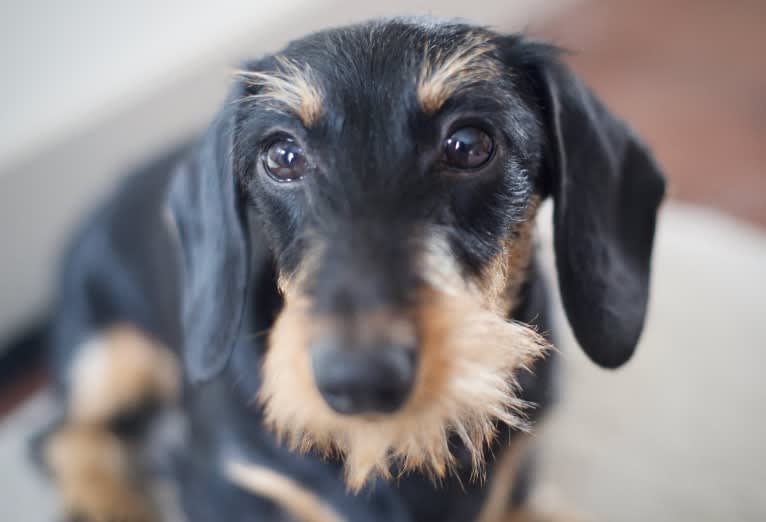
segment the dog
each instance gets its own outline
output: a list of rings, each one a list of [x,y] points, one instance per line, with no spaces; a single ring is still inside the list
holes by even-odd
[[[175,404],[184,418],[183,442],[173,449],[172,476],[187,520],[413,521],[474,521],[533,520],[527,505],[534,467],[530,433],[555,398],[556,362],[546,284],[535,259],[535,214],[545,198],[554,200],[554,246],[559,287],[567,318],[582,349],[597,366],[615,369],[631,359],[645,319],[656,214],[664,193],[664,178],[646,147],[563,63],[556,47],[461,22],[401,17],[317,32],[242,66],[218,115],[203,136],[129,177],[78,233],[63,263],[52,334],[53,374],[64,414],[40,444],[41,459],[58,486],[67,516],[88,521],[149,522],[159,517],[140,462],[139,442],[157,411]]]

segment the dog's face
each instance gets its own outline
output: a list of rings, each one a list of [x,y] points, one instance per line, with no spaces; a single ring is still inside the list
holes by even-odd
[[[484,448],[500,422],[521,427],[520,402],[514,395],[514,374],[544,353],[547,344],[532,328],[505,320],[512,311],[530,259],[532,226],[538,202],[551,193],[557,201],[557,250],[563,298],[578,337],[593,360],[612,367],[628,359],[642,326],[655,211],[663,185],[647,155],[627,132],[556,61],[550,48],[466,25],[401,20],[378,22],[320,33],[290,44],[283,52],[245,66],[194,170],[175,189],[175,211],[186,250],[188,287],[185,303],[191,374],[206,376],[222,365],[238,331],[244,301],[258,298],[253,283],[262,265],[273,265],[284,304],[270,332],[260,396],[268,422],[294,446],[339,452],[345,456],[350,486],[359,488],[373,470],[387,475],[394,460],[404,469],[423,469],[441,477],[453,463],[448,438],[458,436],[480,466]],[[199,210],[191,219],[188,206]]]

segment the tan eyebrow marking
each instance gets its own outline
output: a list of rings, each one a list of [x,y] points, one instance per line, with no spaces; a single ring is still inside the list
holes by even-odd
[[[285,107],[298,116],[307,127],[316,124],[322,112],[323,97],[321,89],[309,65],[302,66],[291,60],[281,56],[276,56],[277,70],[268,72],[241,70],[237,71],[237,76],[241,78],[250,86],[259,87],[259,92],[243,98],[239,101],[253,101],[265,103],[269,106]]]
[[[486,81],[499,78],[502,72],[497,63],[487,55],[496,48],[485,35],[473,34],[460,47],[457,51],[446,54],[441,50],[432,45],[427,46],[417,85],[417,96],[424,111],[429,114],[436,113],[456,91],[481,81]]]

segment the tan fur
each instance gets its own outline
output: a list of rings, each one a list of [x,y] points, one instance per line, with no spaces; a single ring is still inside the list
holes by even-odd
[[[97,426],[71,425],[59,430],[50,437],[46,444],[44,458],[58,486],[66,513],[72,517],[79,516],[91,522],[149,522],[157,520],[154,508],[138,484],[131,461],[131,457],[123,443],[112,433]]]
[[[497,65],[488,55],[494,48],[484,35],[474,34],[467,41],[462,43],[457,51],[447,55],[437,47],[428,47],[418,81],[417,94],[421,106],[426,113],[431,114],[436,112],[443,106],[445,102],[459,90],[481,81],[491,81],[501,75],[501,70]]]
[[[304,231],[303,235],[308,246],[303,255],[299,269],[294,273],[289,274],[285,273],[279,273],[277,279],[277,286],[280,292],[288,298],[290,298],[300,294],[300,289],[305,283],[310,274],[315,273],[318,268],[321,257],[324,251],[324,247],[313,231]]]
[[[115,415],[129,410],[151,400],[165,403],[174,401],[178,393],[180,382],[179,370],[175,358],[167,349],[148,337],[136,328],[125,323],[114,326],[80,348],[70,372],[71,395],[69,401],[69,418],[76,423],[104,423]]]
[[[536,196],[530,202],[524,221],[515,228],[508,237],[502,241],[502,247],[500,252],[487,268],[480,282],[481,290],[488,307],[500,314],[507,313],[515,308],[518,295],[526,278],[534,246],[533,237],[536,216],[540,201]]]
[[[324,503],[320,497],[308,490],[292,479],[269,468],[239,461],[230,461],[226,463],[224,471],[229,480],[241,487],[257,495],[271,500],[300,522],[344,522],[346,519],[338,514],[333,508]]]
[[[498,522],[592,522],[592,518],[584,516],[578,513],[571,511],[556,511],[528,509],[521,509],[512,512],[498,519]]]
[[[250,100],[264,103],[267,106],[273,106],[277,108],[285,108],[299,117],[305,126],[310,127],[317,123],[322,112],[323,97],[321,89],[308,65],[302,67],[293,61],[283,57],[277,57],[277,70],[273,72],[250,71],[244,70],[238,71],[238,75],[251,85],[260,88],[259,93],[242,98],[243,101]]]
[[[464,282],[454,260],[448,254],[443,240],[433,242],[424,254],[422,273],[427,276],[431,289],[424,292],[414,317],[421,343],[419,373],[414,390],[403,407],[392,415],[365,418],[337,415],[324,403],[315,386],[308,347],[322,326],[310,314],[310,302],[298,292],[287,292],[285,306],[271,332],[270,347],[263,366],[263,383],[259,397],[264,407],[267,421],[294,449],[305,450],[311,448],[344,455],[347,483],[352,490],[360,490],[372,472],[390,478],[390,464],[398,462],[402,471],[422,470],[439,479],[452,470],[455,462],[448,445],[450,435],[457,435],[471,451],[475,474],[480,475],[483,468],[483,450],[495,435],[495,423],[499,421],[520,429],[527,428],[522,412],[526,405],[515,396],[515,373],[545,353],[548,346],[544,339],[527,326],[509,321],[488,307],[478,284]]]
[[[507,516],[511,496],[522,460],[529,444],[529,438],[518,436],[516,440],[506,449],[495,464],[496,470],[491,482],[486,501],[476,522],[502,522]]]

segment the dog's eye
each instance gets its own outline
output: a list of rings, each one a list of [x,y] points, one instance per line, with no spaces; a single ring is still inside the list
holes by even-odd
[[[492,139],[486,132],[474,127],[465,127],[454,132],[444,143],[444,149],[445,161],[448,166],[457,169],[464,170],[477,168],[485,164],[490,158],[494,149],[494,143]]]
[[[282,182],[298,180],[305,175],[308,169],[308,164],[302,148],[291,139],[284,138],[274,142],[267,149],[263,157],[263,165],[268,174],[278,181]]]

